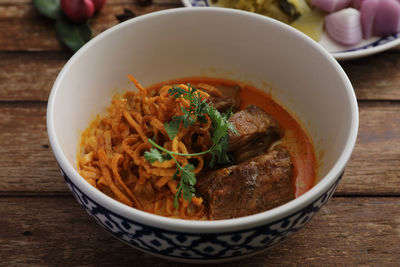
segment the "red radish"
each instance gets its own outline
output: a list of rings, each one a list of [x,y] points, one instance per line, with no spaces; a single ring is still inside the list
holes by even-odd
[[[364,40],[365,39],[367,39],[371,37],[373,33],[373,27],[375,20],[375,15],[378,8],[379,8],[380,0],[364,0],[361,5],[360,9],[361,15],[361,22],[363,33]]]
[[[326,31],[331,38],[335,40],[335,41],[344,45],[354,45],[362,40],[362,32],[361,25],[360,12],[353,8],[348,8],[329,14],[325,19],[325,25]]]
[[[93,0],[61,0],[61,7],[66,16],[72,21],[78,23],[82,22],[92,17],[94,13],[95,9],[95,7],[92,1]]]
[[[95,11],[97,12],[101,10],[106,3],[106,0],[91,0],[93,3],[95,7]]]
[[[380,3],[376,11],[373,31],[375,35],[380,36],[384,36],[391,35],[397,33],[400,29],[399,27],[400,23],[400,3],[396,0],[380,0]]]
[[[349,6],[352,0],[311,0],[312,5],[321,10],[329,13],[340,10]]]

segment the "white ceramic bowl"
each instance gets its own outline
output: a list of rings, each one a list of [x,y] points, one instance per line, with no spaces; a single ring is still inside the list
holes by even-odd
[[[50,143],[66,181],[76,198],[95,219],[117,238],[143,251],[174,260],[197,262],[224,261],[244,257],[261,251],[283,240],[305,225],[332,195],[338,183],[355,144],[358,126],[357,102],[350,82],[339,64],[322,48],[306,36],[281,23],[263,16],[237,10],[218,8],[180,8],[143,15],[118,25],[97,36],[76,53],[63,68],[54,84],[49,98],[47,114],[47,124]],[[268,92],[288,109],[299,117],[313,139],[320,164],[318,184],[302,196],[282,206],[259,214],[235,219],[215,221],[191,221],[166,218],[133,209],[110,198],[88,184],[78,173],[76,168],[79,134],[97,114],[105,110],[115,92],[134,89],[126,77],[130,73],[146,86],[169,79],[193,76],[205,76],[225,78],[249,83]]]
[[[397,46],[400,44],[400,32],[389,36],[379,37],[373,36],[367,39],[363,39],[360,43],[352,46],[346,46],[339,44],[330,38],[326,32],[323,32],[319,44],[329,51],[334,58],[340,61],[349,60],[363,57],[368,56],[388,50]],[[186,7],[200,7],[215,6],[211,0],[181,0],[182,4]]]

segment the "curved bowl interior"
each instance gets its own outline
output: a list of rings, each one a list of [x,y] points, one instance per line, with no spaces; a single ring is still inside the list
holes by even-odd
[[[307,205],[331,186],[338,178],[351,154],[356,138],[358,123],[357,103],[349,80],[335,60],[325,51],[306,36],[281,23],[262,16],[241,11],[219,8],[200,8],[192,9],[180,8],[142,16],[113,27],[92,40],[74,55],[61,72],[53,87],[48,104],[48,131],[51,144],[58,162],[72,182],[88,195],[106,207],[118,213],[146,224],[150,224],[169,229],[180,227],[184,231],[200,232],[227,231],[260,224],[286,215],[295,209]],[[129,73],[146,86],[162,81],[191,76],[207,76],[231,79],[249,83],[269,93],[299,118],[313,139],[320,162],[319,175],[321,181],[310,191],[301,197],[276,209],[252,216],[221,222],[191,222],[164,218],[132,209],[107,197],[84,181],[76,171],[76,159],[80,132],[86,128],[91,120],[108,106],[114,93],[135,89],[126,77]]]
[[[341,61],[350,60],[363,57],[368,56],[382,52],[395,47],[400,44],[400,32],[388,36],[380,37],[372,37],[363,40],[359,43],[353,46],[344,46],[339,44],[333,40],[323,31],[319,44],[321,45],[328,51],[329,51],[336,60]],[[212,1],[206,0],[181,0],[182,4],[186,7],[200,7],[215,6]]]

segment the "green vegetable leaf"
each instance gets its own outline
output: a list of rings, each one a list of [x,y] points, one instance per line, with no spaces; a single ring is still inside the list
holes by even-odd
[[[231,106],[224,115],[225,119],[228,123],[228,127],[230,131],[236,135],[240,135],[239,134],[236,129],[228,120],[231,116],[233,114],[232,110],[233,106]]]
[[[87,21],[80,24],[76,24],[71,22],[63,15],[62,18],[58,19],[56,24],[56,28],[57,34],[59,38],[62,42],[68,46],[71,51],[75,52],[81,48],[82,46],[92,38],[92,31],[90,26]]]
[[[179,185],[177,187],[178,190],[174,198],[174,207],[177,208],[179,203],[179,198],[182,193],[184,199],[190,202],[193,196],[195,191],[194,186],[196,184],[196,180],[194,172],[193,172],[195,168],[192,164],[187,164],[183,167],[181,167],[180,171],[181,177]]]
[[[195,175],[193,172],[195,169],[195,167],[191,164],[187,164],[182,168],[181,173],[181,178],[184,182],[185,184],[192,185],[192,186],[196,184],[196,180]]]
[[[178,189],[174,196],[174,202],[173,204],[175,209],[177,209],[179,206],[179,199],[182,192],[182,188],[178,185],[177,189]]]
[[[183,122],[184,127],[187,128],[193,125],[198,121],[203,122],[207,122],[206,118],[205,118],[204,114],[208,105],[205,101],[202,100],[198,92],[196,94],[197,89],[189,84],[187,84],[188,88],[188,91],[178,86],[174,86],[168,91],[170,95],[176,98],[182,97],[188,100],[190,105],[188,108],[184,107],[181,107],[181,111],[185,114],[180,117]]]
[[[223,137],[218,144],[214,146],[210,153],[212,156],[212,158],[209,164],[210,167],[214,167],[215,164],[223,164],[227,163],[232,162],[232,159],[229,153],[228,152],[228,139],[227,137]]]
[[[196,184],[196,180],[194,172],[195,167],[189,163],[182,168],[181,173],[181,179],[180,183],[182,187],[183,198],[188,201],[190,202],[191,201],[195,191],[194,186]]]
[[[207,123],[207,120],[205,116],[203,115],[199,115],[197,118],[199,122],[203,123]]]
[[[213,133],[212,140],[214,144],[213,148],[210,152],[212,156],[210,163],[210,167],[214,167],[215,163],[220,164],[231,162],[231,159],[228,153],[228,139],[229,131],[233,132],[234,134],[238,134],[237,130],[234,127],[228,120],[228,119],[231,114],[231,110],[224,114],[222,114],[217,110],[209,105],[207,109],[207,114],[208,114],[212,122],[213,129]]]
[[[49,18],[54,19],[59,19],[62,15],[62,13],[60,5],[60,0],[33,0],[33,3],[37,10],[43,15]]]
[[[179,98],[183,95],[186,95],[188,92],[184,89],[177,86],[173,86],[172,88],[168,90],[168,93],[175,98]]]
[[[162,162],[166,160],[170,160],[171,158],[172,157],[168,154],[161,154],[159,150],[155,148],[151,148],[150,151],[146,151],[144,154],[144,158],[150,163],[153,163],[157,161],[160,162]]]
[[[172,175],[172,180],[176,180],[178,177],[179,173],[179,169],[177,168],[173,176]]]
[[[181,121],[184,119],[182,116],[174,116],[170,122],[168,123],[169,122],[164,123],[164,127],[170,139],[173,140],[177,134],[179,130]]]

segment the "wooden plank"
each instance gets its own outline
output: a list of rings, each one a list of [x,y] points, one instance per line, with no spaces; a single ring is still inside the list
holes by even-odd
[[[71,55],[68,51],[63,53],[58,52],[56,53],[0,53],[0,100],[11,101],[19,100],[20,101],[46,101],[48,97],[53,84],[59,72]]]
[[[133,262],[142,266],[186,266],[182,264],[173,263],[153,257],[138,251],[114,239],[92,220],[88,216],[72,197],[62,198],[0,198],[0,222],[2,226],[0,230],[0,258],[5,266],[26,265],[45,266],[84,266],[88,265],[105,266],[130,266]],[[291,266],[295,263],[301,266],[320,265],[322,261],[325,266],[336,265],[354,266],[363,265],[393,266],[400,263],[400,223],[398,214],[400,203],[400,198],[333,198],[306,227],[283,243],[259,255],[235,262],[233,266]],[[228,263],[221,266],[232,266],[232,263]]]
[[[400,67],[400,58],[399,49],[398,48],[375,55],[356,60],[341,63],[341,64],[353,85],[358,100],[400,100],[400,90],[397,89],[400,87],[400,73],[397,71]]]
[[[398,103],[382,102],[359,103],[360,123],[358,139],[353,153],[343,178],[338,188],[338,194],[398,194],[400,181],[400,126],[400,120]]]
[[[57,39],[54,28],[54,21],[46,18],[39,14],[30,2],[20,1],[14,5],[12,1],[5,1],[0,4],[0,51],[68,51]],[[151,5],[145,6],[141,6],[131,1],[111,1],[92,19],[91,24],[95,35],[119,23],[115,16],[122,13],[124,8],[129,8],[138,16],[143,14],[165,9],[183,6],[179,0],[163,0],[161,1],[156,1]]]
[[[0,52],[0,100],[12,101],[17,100],[35,100],[46,101],[54,81],[59,71],[72,54],[67,51],[62,52],[41,52],[37,53],[5,52]],[[357,96],[359,100],[400,100],[400,72],[395,71],[400,68],[400,53],[394,52],[389,52],[379,55],[364,59],[351,62],[342,63],[343,66],[353,84]]]
[[[31,194],[35,195],[52,194],[69,194],[61,176],[49,145],[46,131],[45,120],[46,112],[44,103],[25,103],[23,108],[12,103],[2,103],[0,107],[0,163],[2,167],[0,174],[0,195]],[[376,103],[360,103],[360,125],[359,134],[356,146],[343,178],[336,193],[340,195],[400,195],[400,134],[400,116],[400,103],[380,102]]]
[[[23,191],[35,191],[39,192],[66,191],[67,189],[62,179],[55,160],[49,146],[49,142],[47,137],[45,120],[46,112],[45,105],[41,103],[37,104],[33,103],[29,103],[22,107],[17,107],[14,105],[3,104],[0,108],[0,147],[0,166],[2,166],[0,173],[0,191],[7,192],[12,191],[16,192]]]

